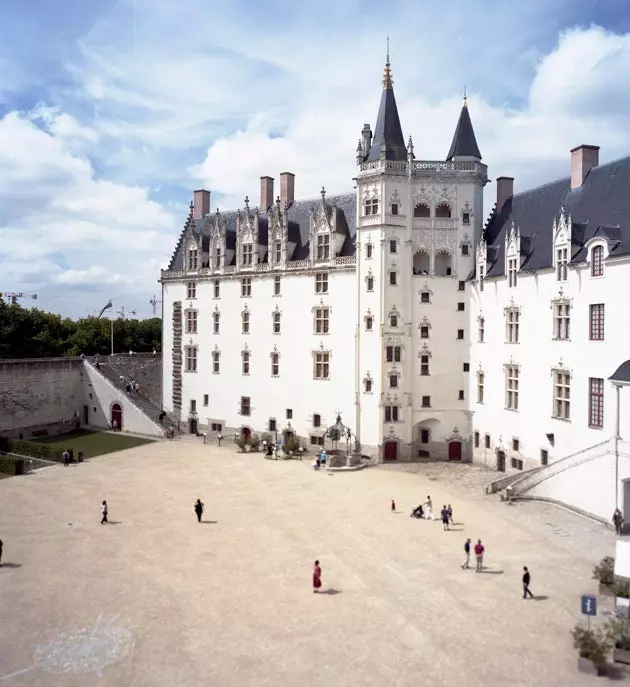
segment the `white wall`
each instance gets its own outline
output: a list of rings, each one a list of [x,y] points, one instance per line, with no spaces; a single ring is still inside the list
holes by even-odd
[[[85,403],[89,409],[89,425],[105,429],[110,427],[111,419],[111,408],[115,403],[119,404],[122,410],[122,431],[159,437],[163,437],[164,431],[160,425],[147,417],[139,408],[134,405],[126,394],[115,387],[88,363],[84,363]]]

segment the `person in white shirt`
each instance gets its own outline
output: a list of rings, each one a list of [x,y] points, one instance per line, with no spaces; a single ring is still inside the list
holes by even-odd
[[[108,519],[107,517],[108,513],[108,509],[107,502],[104,500],[102,503],[101,509],[102,517],[101,524],[108,523]]]
[[[425,518],[428,519],[434,520],[435,519],[433,511],[433,507],[432,502],[430,495],[427,496],[427,501],[425,505],[426,510],[425,513]]]

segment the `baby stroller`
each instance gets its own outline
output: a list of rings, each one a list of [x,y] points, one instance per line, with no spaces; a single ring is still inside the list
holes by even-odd
[[[424,511],[422,505],[418,505],[411,513],[410,516],[413,517],[420,519],[424,517]]]

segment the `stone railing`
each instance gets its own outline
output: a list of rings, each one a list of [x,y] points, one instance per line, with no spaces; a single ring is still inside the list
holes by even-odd
[[[414,173],[438,173],[450,174],[462,172],[471,172],[485,176],[487,175],[487,166],[482,163],[471,161],[419,161],[413,160],[411,171]],[[360,172],[368,172],[385,170],[405,173],[409,173],[409,163],[405,161],[377,160],[378,161],[364,162],[359,165]]]
[[[287,270],[292,270],[290,271],[305,269],[310,269],[311,265],[310,261],[306,260],[290,262],[287,263]]]
[[[223,268],[223,274],[234,274],[236,271],[236,266],[227,266]]]
[[[272,268],[271,267],[268,263],[258,263],[256,266],[256,271],[268,271]]]
[[[356,256],[344,256],[340,257],[335,257],[335,265],[339,266],[346,265],[352,265],[356,264]]]

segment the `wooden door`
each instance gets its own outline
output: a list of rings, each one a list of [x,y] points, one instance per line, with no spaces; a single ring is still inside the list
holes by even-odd
[[[462,457],[462,447],[461,442],[453,441],[449,443],[448,450],[448,457],[449,461],[460,461]]]
[[[383,456],[385,461],[393,461],[397,460],[397,442],[391,441],[385,443],[383,451]]]

